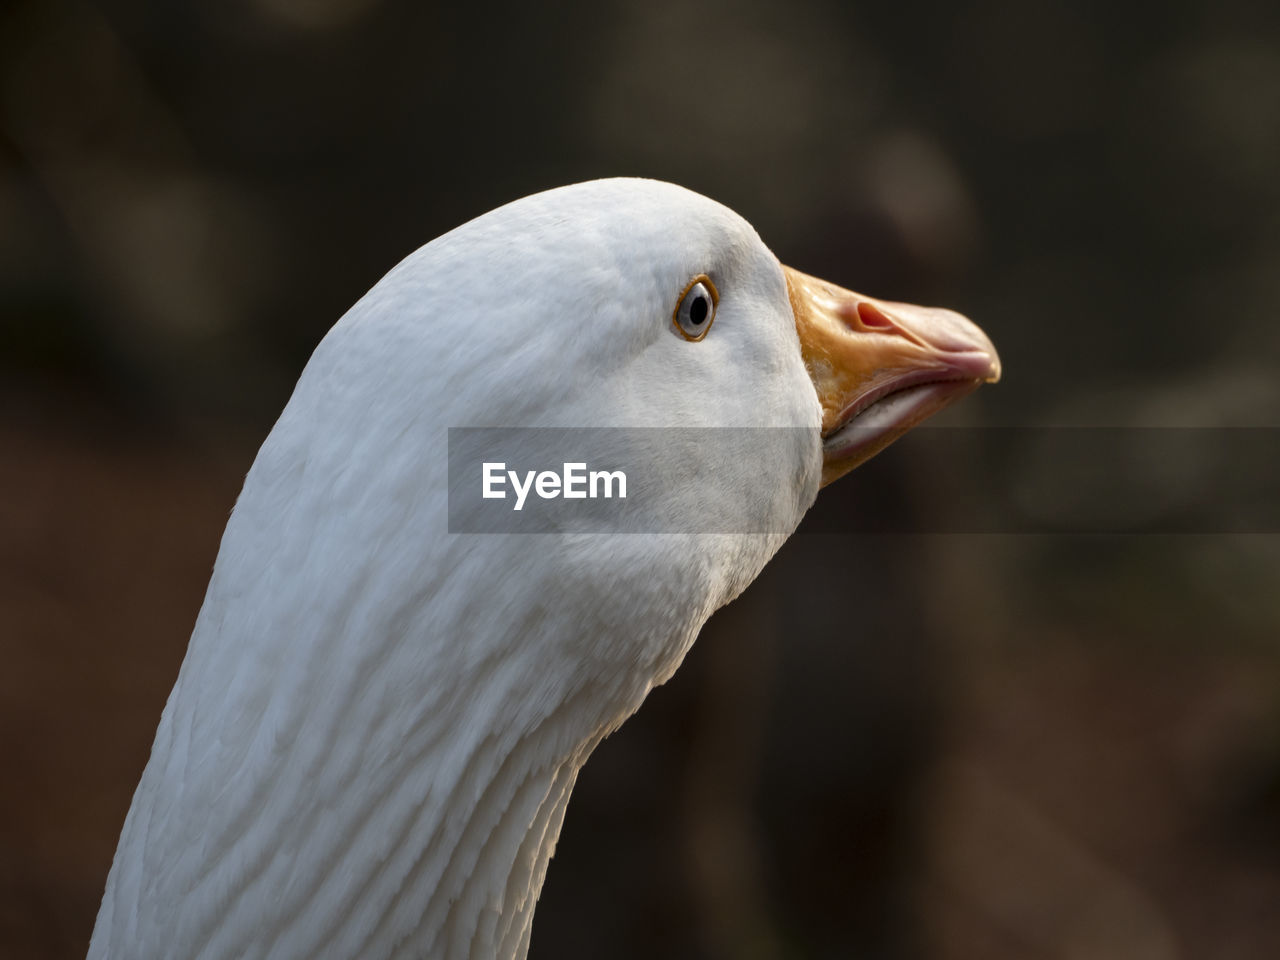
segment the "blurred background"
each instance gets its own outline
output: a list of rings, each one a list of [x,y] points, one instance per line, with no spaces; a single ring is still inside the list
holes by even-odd
[[[83,957],[115,843],[244,473],[315,343],[348,306],[415,246],[498,204],[559,183],[624,173],[672,179],[738,209],[786,263],[876,296],[949,305],[974,317],[999,345],[1006,377],[946,414],[950,427],[1186,427],[1190,438],[1233,427],[1280,427],[1280,5],[1242,0],[1178,0],[1162,5],[1006,0],[883,3],[810,0],[443,5],[406,0],[16,0],[0,14],[0,957]],[[533,958],[1274,958],[1280,943],[1280,526],[1169,530],[1139,483],[1118,506],[1111,473],[1047,468],[1032,455],[994,474],[963,456],[922,470],[932,435],[876,460],[824,494],[823,515],[890,517],[895,533],[829,533],[812,517],[741,600],[714,617],[682,669],[584,768],[533,927]],[[950,482],[1032,518],[1014,533],[946,523]],[[1194,500],[1216,496],[1192,441],[1175,466],[1133,458]],[[1108,533],[1111,516],[1146,508],[1138,529]]]

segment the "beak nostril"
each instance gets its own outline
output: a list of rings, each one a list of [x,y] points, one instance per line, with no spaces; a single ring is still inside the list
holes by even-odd
[[[891,330],[896,327],[889,318],[873,304],[867,301],[857,303],[857,311],[858,317],[863,326],[869,329]]]

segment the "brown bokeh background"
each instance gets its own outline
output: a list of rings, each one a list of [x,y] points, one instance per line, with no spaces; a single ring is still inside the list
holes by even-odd
[[[1179,0],[1161,7],[1055,0],[840,4],[832,0],[499,4],[470,9],[401,0],[17,0],[0,13],[0,957],[82,957],[121,823],[198,608],[221,530],[247,467],[313,345],[335,319],[406,252],[471,216],[528,192],[597,175],[638,174],[677,180],[743,213],[785,262],[871,294],[956,306],[980,321],[1000,347],[1007,377],[950,414],[953,425],[1280,426],[1280,7],[1241,0]],[[1139,534],[825,534],[807,524],[744,597],[712,620],[683,668],[585,767],[537,915],[532,957],[1271,959],[1280,950],[1280,535],[1160,531]],[[904,531],[950,505],[920,486],[911,456],[883,457],[824,494],[824,511],[887,511]],[[958,485],[1017,501],[1017,476],[950,464]]]

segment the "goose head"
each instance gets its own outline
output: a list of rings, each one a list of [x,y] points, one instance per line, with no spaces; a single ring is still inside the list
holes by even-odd
[[[1000,372],[990,340],[960,315],[868,298],[783,266],[744,219],[716,202],[668,183],[626,179],[588,182],[527,197],[477,218],[420,248],[388,273],[323,337],[255,461],[228,524],[186,655],[125,823],[91,943],[90,957],[523,957],[534,908],[577,771],[595,746],[676,669],[708,615],[746,588],[827,484],[942,407]],[[546,437],[584,428],[605,439],[597,450],[660,477],[629,527],[561,522],[533,534],[468,526],[492,521],[494,502],[462,495],[481,475],[450,472],[451,430],[505,430],[510,466],[535,465]]]

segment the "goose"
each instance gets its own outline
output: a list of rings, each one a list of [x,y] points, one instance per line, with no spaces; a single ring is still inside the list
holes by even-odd
[[[429,242],[394,267],[320,341],[251,467],[222,538],[206,595],[120,836],[88,952],[89,958],[525,958],[532,917],[577,774],[592,750],[676,670],[706,619],[754,580],[814,501],[818,491],[922,420],[1001,372],[995,348],[977,326],[955,312],[872,299],[783,266],[744,219],[715,201],[666,182],[628,178],[591,181],[534,194],[489,212]],[[663,531],[559,528],[540,533],[459,533],[450,511],[450,427],[625,428],[752,428],[753,448],[649,443],[644,457],[681,460],[681,488],[660,497]],[[707,529],[709,511],[730,525]]]

